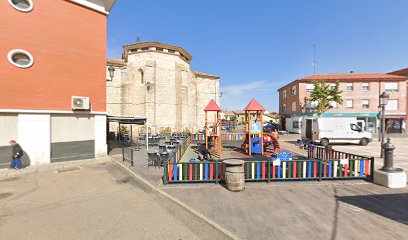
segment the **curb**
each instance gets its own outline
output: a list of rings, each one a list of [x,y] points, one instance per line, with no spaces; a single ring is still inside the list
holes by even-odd
[[[10,177],[25,175],[30,174],[47,171],[53,171],[59,169],[57,168],[62,168],[62,169],[76,166],[80,166],[90,164],[97,163],[101,163],[105,161],[110,160],[110,158],[106,157],[102,157],[100,158],[84,159],[65,162],[59,162],[42,164],[29,166],[26,167],[21,170],[10,170],[7,168],[0,169],[0,179]]]
[[[134,177],[139,180],[147,186],[153,190],[156,191],[162,195],[195,215],[203,220],[230,238],[234,240],[243,240],[231,232],[215,222],[205,216],[178,199],[161,190],[157,188],[137,174],[132,171],[127,167],[123,164],[118,161],[114,160],[116,159],[111,158],[111,162],[112,160],[116,165],[120,167],[126,171]]]

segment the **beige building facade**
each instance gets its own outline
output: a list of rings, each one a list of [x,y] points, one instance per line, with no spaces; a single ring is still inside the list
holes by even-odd
[[[121,59],[115,59],[107,60],[107,114],[113,116],[142,117],[147,117],[150,131],[154,134],[168,131],[175,132],[187,131],[194,132],[203,127],[205,123],[204,108],[212,98],[219,104],[220,88],[220,77],[192,70],[189,65],[193,57],[181,47],[155,42],[141,42],[124,46],[124,51]],[[111,80],[108,68],[112,66],[115,70]],[[110,125],[110,131],[116,131],[118,126]]]
[[[379,95],[384,91],[388,93],[390,97],[386,110],[386,128],[388,133],[405,133],[407,114],[407,77],[384,74],[321,74],[300,78],[286,85],[279,89],[279,110],[282,128],[290,132],[300,133],[303,118],[311,117],[315,117],[314,108],[314,103],[306,100],[314,88],[313,81],[322,81],[333,85],[337,82],[340,83],[339,88],[342,92],[343,104],[332,104],[333,108],[322,115],[322,117],[356,117],[362,127],[366,130],[374,133],[378,131],[379,122],[378,115]]]

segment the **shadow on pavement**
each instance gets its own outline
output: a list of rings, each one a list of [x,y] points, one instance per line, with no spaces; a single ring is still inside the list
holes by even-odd
[[[408,193],[402,193],[400,194],[391,194],[373,195],[351,196],[337,196],[337,200],[360,208],[382,216],[404,224],[408,224]]]

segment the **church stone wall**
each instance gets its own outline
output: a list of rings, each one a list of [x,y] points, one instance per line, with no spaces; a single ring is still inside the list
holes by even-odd
[[[181,58],[177,51],[175,54],[156,51],[156,48],[152,47],[147,51],[139,51],[129,53],[124,67],[116,68],[114,80],[107,83],[107,107],[108,115],[124,116],[147,117],[149,122],[150,131],[154,133],[159,133],[166,128],[170,128],[174,132],[186,130],[195,132],[204,126],[204,108],[211,99],[215,99],[219,104],[219,78],[201,76],[197,77],[191,70],[188,62]],[[150,83],[150,90],[147,89]]]

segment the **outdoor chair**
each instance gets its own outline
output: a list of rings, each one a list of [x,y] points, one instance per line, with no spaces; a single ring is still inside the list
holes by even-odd
[[[162,152],[161,154],[160,152],[160,157],[159,168],[165,164],[169,159],[169,153],[167,152]]]
[[[155,168],[158,164],[158,154],[155,152],[148,152],[148,169],[151,166],[155,166]]]
[[[174,145],[169,145],[165,148],[167,148],[167,152],[169,152],[169,154],[173,152],[175,152],[176,148],[176,146]]]

